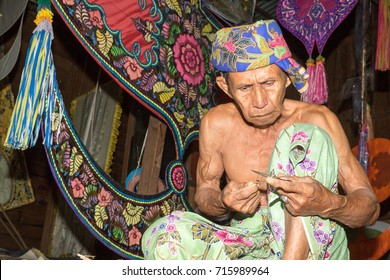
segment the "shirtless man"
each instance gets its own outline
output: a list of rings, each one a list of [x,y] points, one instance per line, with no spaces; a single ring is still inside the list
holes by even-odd
[[[379,215],[379,205],[363,170],[352,153],[346,136],[336,116],[324,106],[314,105],[298,101],[285,99],[285,90],[292,82],[298,90],[305,90],[306,85],[305,76],[300,66],[292,59],[276,22],[267,21],[248,26],[222,29],[218,32],[216,42],[213,46],[213,63],[216,68],[225,73],[217,77],[217,84],[235,102],[220,105],[213,108],[205,115],[201,122],[199,142],[199,157],[197,173],[197,188],[195,198],[199,209],[202,213],[212,217],[222,217],[229,213],[238,213],[245,217],[235,224],[241,226],[261,209],[269,205],[269,186],[273,186],[274,191],[284,202],[278,207],[284,211],[285,230],[279,254],[272,247],[272,239],[279,239],[273,228],[275,238],[266,238],[267,242],[247,238],[238,231],[228,231],[227,235],[223,235],[224,247],[218,251],[218,258],[223,250],[228,257],[235,256],[229,251],[231,242],[250,244],[261,243],[264,248],[271,247],[269,255],[267,250],[265,258],[269,258],[276,254],[278,259],[305,259],[311,254],[316,254],[308,244],[312,244],[304,230],[314,224],[309,217],[319,217],[318,225],[323,226],[323,219],[329,222],[329,233],[323,235],[331,241],[327,234],[344,230],[339,225],[335,227],[335,220],[350,227],[357,227],[373,223]],[[328,152],[321,154],[322,146],[318,146],[318,171],[322,165],[323,181],[332,176],[331,168],[335,168],[334,179],[326,187],[313,176],[294,176],[295,172],[285,176],[285,169],[266,178],[261,177],[251,170],[270,173],[270,159],[274,157],[280,134],[294,124],[310,124],[309,129],[319,130],[320,140],[310,139],[312,143],[323,143],[322,137],[331,144]],[[200,232],[209,230],[220,238],[220,229],[204,226],[208,222],[201,220],[202,230],[196,221],[197,217],[184,217],[179,214],[177,219],[188,222],[179,233],[183,236],[184,228],[192,228],[192,239],[196,239]],[[345,234],[341,232],[339,244],[330,245],[335,250],[336,258],[349,258]],[[254,64],[265,51],[270,51],[269,46],[275,47],[270,59],[260,64]],[[259,227],[270,228],[265,221],[261,227],[261,220],[266,221],[270,218],[267,213],[257,219]],[[320,161],[332,156],[332,150],[336,158],[329,168]],[[187,247],[181,258],[198,256]],[[337,195],[337,178],[346,195]],[[327,258],[327,248],[320,248],[324,251],[316,256],[320,258]],[[225,173],[227,178],[227,185],[221,188],[220,182]],[[191,242],[169,243],[168,248],[180,244],[184,247]],[[305,151],[305,157],[311,152],[315,154],[315,145]],[[308,217],[306,226],[300,216]],[[214,241],[208,236],[211,246],[216,246]],[[252,236],[258,236],[266,232],[255,232]],[[268,48],[261,44],[257,42],[268,42]],[[282,50],[276,47],[285,47],[285,59]],[[226,239],[229,234],[235,238]],[[287,134],[295,132],[290,129]],[[292,143],[289,137],[287,143]],[[299,161],[295,166],[297,171]]]

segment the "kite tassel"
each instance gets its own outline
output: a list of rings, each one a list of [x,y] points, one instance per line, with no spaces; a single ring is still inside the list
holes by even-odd
[[[315,87],[316,89],[314,77],[315,77],[315,63],[313,59],[311,58],[309,58],[306,62],[306,69],[308,76],[309,76],[307,81],[308,85],[308,86],[307,90],[303,93],[301,95],[301,100],[305,102],[312,103],[314,94],[315,94]]]
[[[313,102],[311,103],[319,104],[323,104],[327,102],[328,100],[328,87],[326,77],[326,73],[324,64],[325,60],[325,58],[320,55],[316,58],[316,65],[314,82],[315,86],[315,94],[313,98]]]
[[[51,43],[53,38],[53,34],[51,22],[52,12],[46,7],[41,5],[41,9],[38,13],[35,22],[37,25],[33,32],[27,52],[18,93],[14,109],[11,116],[10,123],[4,145],[10,148],[23,150],[35,145],[38,137],[43,115],[48,114],[47,106],[54,107],[48,104],[53,102],[50,91],[52,90],[54,68],[53,63],[53,57],[51,51]]]

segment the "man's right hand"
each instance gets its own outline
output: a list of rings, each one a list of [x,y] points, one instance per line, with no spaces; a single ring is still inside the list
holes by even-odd
[[[253,181],[245,183],[239,183],[232,181],[230,181],[223,190],[221,194],[221,200],[224,205],[230,210],[247,214],[253,214],[257,210],[260,205],[261,197],[260,187],[260,183],[256,181]]]

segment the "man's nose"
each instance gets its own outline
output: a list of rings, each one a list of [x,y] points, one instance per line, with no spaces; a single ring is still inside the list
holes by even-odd
[[[252,103],[253,106],[260,109],[266,106],[268,103],[267,97],[265,93],[261,88],[261,86],[256,86],[255,88],[254,86],[254,91]]]

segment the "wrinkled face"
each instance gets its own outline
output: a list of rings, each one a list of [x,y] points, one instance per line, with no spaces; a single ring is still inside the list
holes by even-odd
[[[222,76],[217,78],[218,85],[235,101],[242,113],[242,114],[246,121],[260,127],[264,127],[273,124],[282,113],[284,96],[286,87],[291,83],[286,74],[276,65],[273,64],[268,66],[243,72],[233,72],[229,73],[227,82]]]

